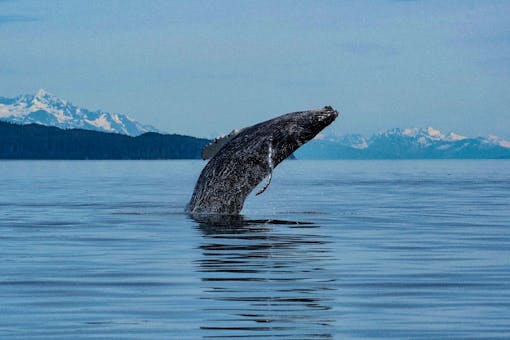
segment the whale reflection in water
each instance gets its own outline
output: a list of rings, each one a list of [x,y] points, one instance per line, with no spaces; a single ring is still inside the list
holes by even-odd
[[[204,237],[201,246],[202,257],[197,264],[197,269],[200,273],[204,299],[208,300],[203,306],[204,323],[201,327],[205,337],[254,337],[333,338],[331,332],[333,320],[331,309],[335,294],[333,275],[327,269],[327,263],[333,258],[325,236],[315,232],[320,228],[312,223],[275,220],[246,220],[241,216],[221,216],[221,217],[199,221],[198,228]]]

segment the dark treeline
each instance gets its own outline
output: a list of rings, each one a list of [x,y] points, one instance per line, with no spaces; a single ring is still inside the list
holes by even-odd
[[[18,125],[0,121],[0,159],[132,159],[199,159],[203,146],[211,141],[188,136],[171,134],[148,133],[135,137],[112,133],[107,133],[78,129],[66,130],[34,124],[26,125]]]

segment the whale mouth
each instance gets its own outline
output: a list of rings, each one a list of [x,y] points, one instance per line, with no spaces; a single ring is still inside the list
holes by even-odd
[[[321,111],[320,118],[318,118],[322,121],[325,121],[326,125],[328,125],[332,123],[339,115],[339,112],[331,107],[332,106],[325,106]]]

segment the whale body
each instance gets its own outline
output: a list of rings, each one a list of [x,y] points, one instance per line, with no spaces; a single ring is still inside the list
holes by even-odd
[[[338,112],[329,105],[324,108],[290,113],[272,119],[240,130],[236,130],[224,137],[216,140],[213,144],[205,147],[203,155],[212,157],[200,174],[187,209],[191,215],[209,214],[238,215],[242,209],[245,199],[256,186],[265,178],[269,176],[268,181],[259,194],[265,190],[270,182],[272,170],[302,145],[312,139],[322,130],[337,118]]]

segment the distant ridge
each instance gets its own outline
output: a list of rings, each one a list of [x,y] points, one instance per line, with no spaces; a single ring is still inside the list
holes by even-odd
[[[209,140],[187,136],[162,134],[153,126],[141,124],[127,115],[98,111],[91,111],[72,104],[41,89],[33,95],[21,95],[14,98],[0,97],[0,159],[170,159],[187,158],[198,159],[202,148]],[[368,138],[359,134],[353,134],[341,136],[320,136],[306,144],[294,153],[297,159],[493,159],[510,159],[510,142],[496,136],[480,137],[467,137],[451,132],[445,134],[431,127],[402,129],[397,128],[374,134]]]
[[[306,144],[295,153],[298,159],[491,159],[510,158],[510,142],[495,136],[468,138],[452,132],[445,134],[431,127],[420,129],[416,128],[404,129],[397,128],[375,134],[368,138],[358,134],[342,136],[323,136]]]
[[[65,159],[69,160],[96,159],[143,159],[147,160],[160,159],[200,159],[201,151],[204,145],[209,144],[210,140],[197,138],[188,136],[163,134],[149,132],[136,137],[113,133],[108,133],[79,129],[72,129],[66,130],[34,124],[22,125],[0,122],[0,159]]]
[[[79,107],[67,101],[53,95],[41,88],[36,94],[30,95],[21,95],[14,98],[8,98],[0,97],[0,120],[21,124],[31,124],[33,123],[48,126],[53,126],[65,129],[82,129],[123,134],[134,136],[140,135],[146,132],[160,132],[151,125],[143,125],[127,115],[106,112],[98,110],[94,111]]]

